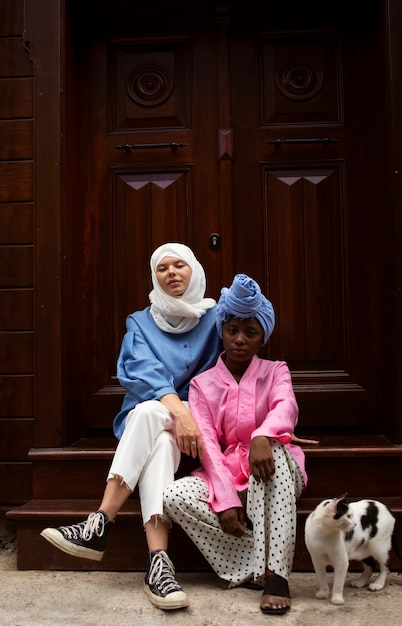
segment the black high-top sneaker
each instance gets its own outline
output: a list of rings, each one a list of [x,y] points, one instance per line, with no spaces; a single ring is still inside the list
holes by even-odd
[[[157,550],[150,553],[147,565],[147,572],[145,578],[145,582],[144,589],[151,602],[157,607],[164,610],[183,608],[189,605],[187,597],[185,593],[175,579],[175,570],[173,564],[167,554],[164,550]]]
[[[85,558],[100,561],[104,554],[107,536],[114,521],[109,520],[108,516],[104,512],[100,511],[90,514],[87,520],[70,526],[62,526],[58,528],[46,528],[40,534],[53,545],[64,552],[73,556]]]

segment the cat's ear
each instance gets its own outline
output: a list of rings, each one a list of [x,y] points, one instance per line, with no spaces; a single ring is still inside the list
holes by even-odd
[[[334,510],[335,508],[335,519],[337,519],[341,517],[347,513],[349,508],[349,506],[347,502],[347,494],[345,493],[344,495],[340,497],[335,499],[334,503],[335,505]]]
[[[342,500],[346,502],[348,495],[349,494],[345,493],[344,494],[336,498],[333,499],[336,501],[340,501]]]

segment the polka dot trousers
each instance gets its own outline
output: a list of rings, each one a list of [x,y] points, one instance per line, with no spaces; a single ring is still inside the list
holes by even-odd
[[[236,586],[250,579],[262,585],[267,569],[287,579],[292,569],[296,537],[296,501],[303,489],[303,479],[300,469],[286,447],[273,438],[271,445],[275,463],[275,473],[267,484],[259,483],[251,476],[247,491],[238,492],[253,530],[247,529],[245,535],[239,538],[225,532],[221,529],[218,517],[208,505],[208,489],[204,480],[198,477],[189,476],[175,481],[166,487],[164,492],[165,512],[173,521],[179,524],[195,544],[219,577]]]

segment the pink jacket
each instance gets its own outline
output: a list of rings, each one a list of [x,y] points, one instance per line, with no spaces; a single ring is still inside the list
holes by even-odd
[[[298,408],[293,389],[290,372],[285,362],[254,358],[238,384],[219,356],[216,366],[193,378],[190,384],[189,395],[189,403],[191,411],[201,430],[204,448],[202,467],[191,473],[206,480],[209,490],[209,503],[215,512],[242,506],[237,492],[248,488],[249,478],[248,458],[251,440],[257,436],[265,436],[277,439],[286,445],[302,471],[305,486],[307,482],[304,453],[301,447],[289,443],[298,418]]]

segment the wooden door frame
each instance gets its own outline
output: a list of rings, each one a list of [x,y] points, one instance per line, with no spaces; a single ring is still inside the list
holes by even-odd
[[[63,229],[64,197],[63,171],[64,167],[63,116],[64,95],[63,90],[65,67],[65,6],[68,0],[25,0],[24,38],[34,66],[35,93],[34,180],[34,288],[35,376],[35,447],[60,447],[72,442],[66,440],[66,421],[70,417],[64,414],[64,371],[63,304],[64,282],[63,270],[64,238]],[[402,420],[396,419],[402,412],[402,253],[399,244],[402,234],[402,223],[400,207],[402,203],[402,122],[396,113],[402,108],[402,76],[396,71],[402,64],[402,47],[398,38],[398,25],[402,18],[402,7],[399,0],[381,0],[387,17],[389,61],[389,113],[392,125],[392,134],[389,145],[392,167],[389,177],[391,182],[393,203],[386,218],[392,220],[395,235],[393,257],[394,310],[390,312],[390,323],[394,330],[395,343],[388,348],[393,352],[391,359],[395,367],[394,379],[390,381],[390,407],[393,412],[394,438],[397,443],[402,443]]]
[[[24,41],[33,63],[35,84],[34,89],[34,338],[34,399],[34,447],[59,447],[63,445],[63,352],[62,348],[63,288],[63,225],[62,221],[63,205],[63,119],[62,115],[63,103],[63,48],[64,0],[25,0]]]
[[[385,0],[385,7],[387,18],[389,54],[388,58],[390,77],[390,91],[389,95],[391,127],[392,131],[390,144],[391,162],[392,172],[390,172],[392,205],[389,218],[393,221],[394,233],[394,248],[392,257],[394,261],[394,279],[393,283],[395,293],[394,310],[391,314],[391,318],[394,322],[395,340],[395,375],[391,383],[391,393],[394,399],[392,403],[395,423],[395,443],[402,443],[402,418],[397,416],[402,416],[402,252],[400,244],[402,237],[402,169],[402,123],[401,116],[397,113],[401,110],[402,100],[402,75],[400,71],[402,64],[402,46],[400,40],[400,26],[402,19],[402,4],[397,0]]]

